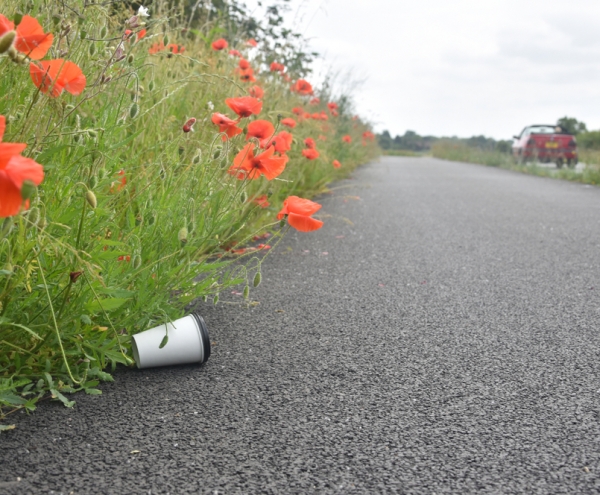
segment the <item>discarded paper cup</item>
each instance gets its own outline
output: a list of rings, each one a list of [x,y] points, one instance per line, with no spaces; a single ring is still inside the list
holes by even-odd
[[[140,333],[133,336],[132,341],[133,354],[138,368],[146,368],[191,363],[205,363],[210,356],[211,348],[207,326],[200,315],[193,313],[185,317],[177,320],[172,323],[167,323]],[[166,335],[168,335],[168,341],[164,347],[159,347]]]

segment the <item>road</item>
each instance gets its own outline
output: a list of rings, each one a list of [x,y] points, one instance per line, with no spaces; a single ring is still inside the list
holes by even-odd
[[[423,158],[388,157],[355,171],[353,177],[333,185],[331,194],[322,196],[324,228],[311,234],[291,233],[266,262],[261,286],[250,294],[259,304],[247,310],[238,304],[241,297],[230,293],[220,305],[199,304],[216,345],[206,365],[147,370],[119,370],[101,397],[79,395],[73,411],[47,401],[34,415],[17,417],[18,428],[0,437],[0,494],[296,494],[316,493],[363,494],[386,493],[419,494],[591,494],[600,492],[600,188],[480,166]]]

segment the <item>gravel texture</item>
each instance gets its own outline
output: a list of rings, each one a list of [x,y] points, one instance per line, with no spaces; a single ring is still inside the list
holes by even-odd
[[[263,284],[250,293],[257,306],[245,310],[238,295],[228,293],[217,307],[200,303],[214,343],[212,358],[203,366],[117,371],[115,383],[103,385],[103,397],[79,395],[73,411],[57,403],[43,403],[35,414],[17,416],[17,429],[0,436],[0,494],[179,494],[382,493],[431,494],[456,493],[591,494],[600,492],[600,333],[600,189],[480,166],[429,159],[387,157],[355,172],[354,177],[333,185],[331,194],[322,196],[324,228],[311,234],[291,233],[263,266]]]

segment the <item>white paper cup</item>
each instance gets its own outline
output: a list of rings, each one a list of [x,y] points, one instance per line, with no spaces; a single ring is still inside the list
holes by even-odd
[[[210,340],[207,327],[202,317],[195,312],[172,323],[164,324],[132,336],[132,347],[135,360],[138,368],[147,368],[192,363],[205,363],[209,357],[211,352]],[[164,348],[158,348],[166,335],[168,335],[168,340]]]

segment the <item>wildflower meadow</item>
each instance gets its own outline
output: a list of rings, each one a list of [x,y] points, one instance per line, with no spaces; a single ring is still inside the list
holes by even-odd
[[[305,54],[292,36],[284,43],[258,21],[239,17],[235,5],[155,0],[148,5],[77,0],[0,0],[0,421],[0,430],[12,428],[7,419],[16,410],[33,411],[40,400],[52,398],[72,407],[74,391],[99,394],[98,382],[112,380],[110,373],[118,365],[133,366],[130,344],[132,334],[183,316],[187,306],[200,298],[217,305],[220,293],[233,286],[243,286],[245,304],[252,304],[251,288],[261,283],[261,263],[289,228],[307,232],[327,227],[326,217],[312,197],[327,190],[327,185],[379,153],[369,126],[353,113],[350,96],[336,93],[332,85],[312,86]]]

